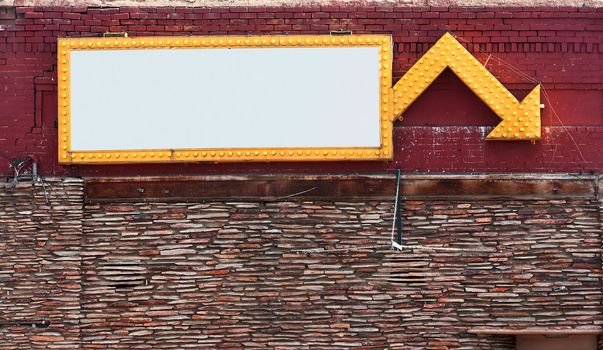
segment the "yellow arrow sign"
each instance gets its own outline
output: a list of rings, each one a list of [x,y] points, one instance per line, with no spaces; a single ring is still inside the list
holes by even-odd
[[[446,68],[450,68],[479,98],[491,108],[502,121],[486,136],[487,140],[539,140],[541,136],[540,97],[540,85],[538,85],[520,102],[470,53],[450,34],[446,32],[426,54],[422,56],[398,82],[393,86],[394,119],[401,119],[403,113],[430,85]]]

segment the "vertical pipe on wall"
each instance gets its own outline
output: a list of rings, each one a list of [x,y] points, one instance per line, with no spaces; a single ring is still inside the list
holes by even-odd
[[[402,233],[401,210],[401,196],[400,189],[401,175],[400,168],[396,168],[396,193],[397,193],[395,205],[395,212],[396,234],[396,243],[401,246],[402,243]]]

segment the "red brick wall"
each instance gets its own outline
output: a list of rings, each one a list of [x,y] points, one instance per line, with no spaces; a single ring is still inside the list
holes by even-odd
[[[603,153],[595,151],[603,146],[603,67],[601,37],[603,12],[601,8],[500,8],[397,7],[351,6],[324,6],[317,7],[153,8],[96,8],[30,7],[6,8],[0,12],[0,174],[8,174],[7,162],[13,157],[35,154],[44,173],[75,175],[220,173],[229,172],[297,172],[311,170],[315,172],[382,172],[400,166],[406,171],[504,172],[525,171],[601,172],[603,168]],[[406,114],[406,119],[395,126],[395,162],[284,164],[129,166],[84,166],[62,167],[56,163],[55,53],[57,37],[95,36],[107,31],[127,31],[131,36],[182,35],[321,33],[341,29],[362,33],[392,33],[395,42],[394,71],[396,80],[446,31],[454,32],[494,74],[503,84],[520,97],[535,84],[533,80],[542,81],[549,100],[543,97],[543,139],[533,145],[528,142],[485,142],[483,137],[497,122],[497,118],[457,79],[447,72]]]

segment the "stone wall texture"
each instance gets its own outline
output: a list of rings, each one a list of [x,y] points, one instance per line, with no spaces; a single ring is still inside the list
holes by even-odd
[[[81,264],[80,260],[83,216],[82,206],[83,198],[83,181],[76,179],[55,179],[35,185],[29,183],[20,183],[15,189],[0,185],[0,349],[78,348],[80,341],[80,326]]]
[[[107,349],[257,348],[462,349],[514,349],[513,336],[476,335],[467,331],[477,327],[524,328],[540,327],[589,329],[602,327],[601,202],[595,199],[519,200],[414,200],[403,203],[404,244],[447,247],[461,250],[407,249],[403,251],[389,251],[394,202],[388,201],[340,202],[336,201],[216,202],[180,203],[152,202],[84,204],[80,179],[50,179],[43,183],[0,189],[0,349]],[[324,253],[300,253],[295,250],[316,248],[355,248]]]

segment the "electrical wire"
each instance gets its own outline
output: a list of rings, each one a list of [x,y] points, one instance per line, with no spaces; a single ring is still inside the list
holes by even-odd
[[[467,40],[452,33],[451,34],[458,40],[468,45],[470,45],[479,52],[485,54],[489,54],[486,64],[490,59],[492,57],[500,63],[505,66],[518,75],[534,83],[540,84],[546,104],[551,110],[551,115],[555,117],[574,145],[580,156],[584,166],[587,162],[587,161],[580,147],[556,111],[553,105],[543,82],[532,77],[522,71],[510,63],[501,58],[485,52],[476,44],[472,43]],[[557,148],[556,145],[552,157],[549,163],[549,168],[552,163],[556,154]]]

